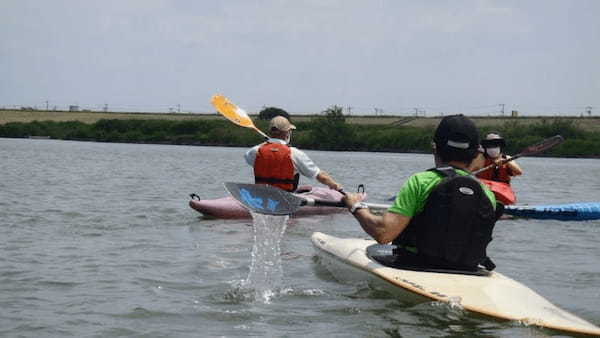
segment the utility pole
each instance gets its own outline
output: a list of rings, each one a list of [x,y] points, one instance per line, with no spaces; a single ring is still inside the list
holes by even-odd
[[[594,107],[588,106],[584,109],[586,109],[586,113],[589,114],[587,115],[591,117],[592,112],[592,108]]]
[[[352,111],[353,107],[349,106],[347,107],[348,115],[351,115],[352,113]]]
[[[181,113],[181,108],[180,104],[177,104],[178,113]]]
[[[50,110],[49,109],[49,104],[48,100],[45,101],[46,105],[46,111]]]
[[[501,105],[501,115],[504,116],[504,112],[505,104],[499,104],[500,107]]]
[[[108,111],[108,104],[105,103],[103,107],[103,111],[106,112]]]

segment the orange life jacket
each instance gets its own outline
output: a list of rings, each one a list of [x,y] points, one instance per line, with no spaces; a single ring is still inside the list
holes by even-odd
[[[299,180],[299,174],[294,175],[294,165],[292,159],[290,147],[286,145],[277,143],[267,143],[260,146],[257,152],[254,164],[255,184],[269,184],[291,192],[296,190]]]
[[[511,169],[509,168],[507,164],[505,164],[498,167],[491,168],[478,174],[477,173],[477,177],[484,179],[510,184],[512,173]],[[484,167],[494,163],[491,159],[486,157]]]

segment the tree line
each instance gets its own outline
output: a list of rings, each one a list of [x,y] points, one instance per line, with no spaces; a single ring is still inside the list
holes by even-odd
[[[34,136],[48,136],[54,139],[110,142],[176,144],[183,145],[226,146],[248,147],[263,141],[255,131],[237,126],[226,120],[180,120],[103,119],[89,125],[78,121],[57,122],[53,121],[13,122],[0,125],[0,137],[23,138]],[[292,144],[303,149],[342,151],[415,152],[427,153],[431,151],[431,143],[434,131],[433,127],[424,127],[385,125],[363,125],[347,123],[341,107],[334,106],[307,122],[295,122],[290,118],[297,127],[292,136]],[[480,129],[481,136],[491,131],[500,132],[507,140],[506,154],[516,154],[524,148],[546,138],[559,134],[565,138],[565,142],[547,152],[547,155],[567,157],[600,157],[600,134],[584,130],[576,125],[573,120],[543,119],[539,122],[523,124],[516,120]],[[257,128],[266,131],[268,127],[268,117],[262,117],[256,121]]]

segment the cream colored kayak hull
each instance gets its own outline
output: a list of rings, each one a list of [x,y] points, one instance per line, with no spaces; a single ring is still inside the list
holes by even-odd
[[[402,270],[384,266],[366,256],[366,247],[377,243],[372,240],[351,238],[343,239],[317,232],[311,236],[312,242],[325,267],[341,281],[363,281],[367,279],[383,284],[386,288],[405,299],[417,302],[433,300],[456,304],[469,311],[501,319],[518,321],[528,325],[534,325],[567,332],[600,336],[600,328],[595,325],[559,308],[526,286],[497,272],[492,272],[490,276],[478,276]]]

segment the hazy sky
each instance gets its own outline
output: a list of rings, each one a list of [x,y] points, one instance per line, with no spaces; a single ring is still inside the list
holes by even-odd
[[[212,94],[221,93],[248,111],[255,112],[266,106],[278,106],[290,112],[319,112],[334,104],[352,108],[350,112],[374,114],[376,107],[387,113],[411,113],[417,108],[431,114],[462,112],[469,114],[498,114],[503,103],[507,113],[514,109],[526,114],[583,113],[588,105],[597,116],[600,112],[600,0],[524,0],[504,1],[482,0],[415,1],[337,0],[214,0],[105,0],[99,1],[59,0],[0,0],[0,107],[14,105],[57,106],[63,109],[70,104],[79,104],[82,108],[101,109],[105,103],[111,110],[140,110],[167,111],[180,105],[181,111],[212,112],[209,100]]]

